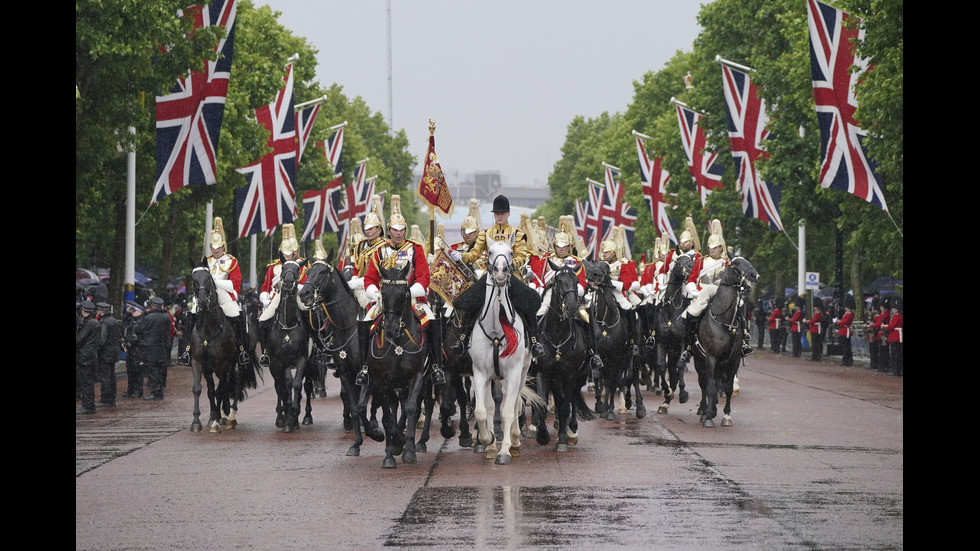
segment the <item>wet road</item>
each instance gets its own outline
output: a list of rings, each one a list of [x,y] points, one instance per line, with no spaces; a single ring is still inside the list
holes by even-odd
[[[662,400],[651,392],[643,393],[649,415],[638,420],[632,412],[580,425],[580,442],[566,453],[554,452],[554,441],[543,447],[528,439],[511,466],[498,466],[433,430],[428,450],[415,465],[398,462],[398,469],[382,470],[383,444],[366,440],[360,457],[345,457],[353,437],[342,429],[338,380],[328,376],[328,397],[313,402],[314,424],[288,435],[274,428],[275,395],[270,378],[240,406],[238,428],[218,434],[190,433],[192,401],[189,367],[172,366],[164,402],[120,399],[119,406],[76,418],[76,549],[297,548],[330,549],[703,549],[716,546],[731,549],[902,549],[904,508],[903,462],[903,379],[852,367],[813,363],[761,351],[740,370],[741,394],[733,400],[734,427],[704,429],[695,414],[699,394],[693,370],[685,375],[692,400],[682,405],[675,402],[667,416],[654,413]]]

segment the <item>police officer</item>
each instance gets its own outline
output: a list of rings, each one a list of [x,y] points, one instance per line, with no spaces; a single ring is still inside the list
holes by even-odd
[[[123,349],[126,354],[127,389],[121,396],[125,398],[143,398],[143,384],[142,361],[136,330],[142,319],[144,308],[135,302],[127,301],[123,327]]]
[[[172,328],[172,319],[165,309],[164,301],[158,297],[154,297],[151,301],[149,308],[136,328],[136,337],[141,350],[144,369],[150,393],[143,400],[163,400],[163,372],[169,359],[169,352],[166,347]]]
[[[95,381],[99,358],[99,351],[103,343],[103,337],[102,328],[95,316],[96,308],[92,301],[84,300],[79,307],[81,316],[76,327],[76,385],[81,403],[81,409],[76,410],[76,415],[83,414],[92,414],[96,413],[95,396]]]
[[[115,373],[115,366],[119,359],[120,346],[122,335],[122,323],[112,315],[111,304],[100,302],[96,305],[98,319],[103,331],[103,344],[99,352],[99,365],[100,399],[95,405],[99,407],[112,407],[116,406],[117,387]]]

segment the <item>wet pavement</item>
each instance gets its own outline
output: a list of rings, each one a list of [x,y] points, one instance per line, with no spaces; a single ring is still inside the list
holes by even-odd
[[[564,454],[554,451],[554,430],[550,445],[541,446],[528,437],[511,465],[501,467],[433,430],[428,453],[420,453],[418,463],[382,470],[383,444],[365,440],[360,457],[345,457],[353,435],[342,429],[338,379],[328,377],[328,397],[313,400],[314,424],[288,435],[275,428],[275,396],[270,377],[240,405],[238,428],[217,434],[189,432],[192,404],[190,369],[172,366],[164,402],[121,399],[117,408],[100,408],[94,416],[76,416],[76,549],[178,549],[219,547],[250,549],[703,549],[716,546],[732,549],[902,549],[904,508],[903,462],[903,379],[852,367],[810,362],[764,351],[750,358],[740,372],[741,395],[733,399],[734,427],[704,429],[695,413],[700,395],[693,370],[685,374],[691,401],[673,404],[668,415],[655,414],[662,398],[644,391],[648,416],[638,420],[631,410],[612,419],[580,423],[580,442]]]

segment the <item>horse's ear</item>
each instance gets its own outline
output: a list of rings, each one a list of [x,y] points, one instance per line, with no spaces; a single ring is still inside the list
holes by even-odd
[[[549,257],[548,261],[550,268],[554,271],[558,271],[561,267],[561,265],[556,263],[550,258]]]
[[[208,266],[207,259],[206,257],[202,257],[199,267],[202,267],[207,268]]]
[[[307,259],[303,258],[298,261],[298,264],[302,267],[307,265],[308,261]]]

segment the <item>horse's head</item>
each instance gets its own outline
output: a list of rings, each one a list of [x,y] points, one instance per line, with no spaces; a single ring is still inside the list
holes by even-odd
[[[308,268],[306,283],[299,292],[298,297],[309,308],[316,300],[323,300],[327,295],[333,275],[337,273],[335,268],[328,262],[321,260],[317,260]]]
[[[735,284],[744,285],[750,288],[755,285],[760,277],[760,275],[748,260],[743,257],[738,256],[731,260],[730,265],[737,276],[739,281]]]
[[[290,260],[283,263],[280,275],[281,293],[286,294],[292,294],[297,292],[302,266],[306,261],[294,261]]]
[[[693,269],[694,261],[692,257],[688,255],[679,255],[676,260],[670,273],[669,280],[673,282],[686,282]]]
[[[204,260],[201,266],[195,267],[192,273],[193,288],[199,310],[206,311],[217,304],[216,288],[206,260]]]
[[[503,286],[508,283],[513,267],[513,253],[514,233],[506,240],[495,241],[490,237],[487,238],[488,246],[488,256],[487,269],[490,276],[488,279],[488,286],[491,282],[498,286]]]
[[[587,263],[586,272],[587,281],[592,285],[599,287],[611,286],[611,272],[610,265],[604,261]]]
[[[563,315],[569,315],[578,309],[577,291],[579,282],[577,273],[581,266],[580,262],[573,266],[569,266],[565,264],[557,263],[549,259],[549,264],[554,274],[552,281],[554,288],[552,295],[552,302],[560,301]]]

